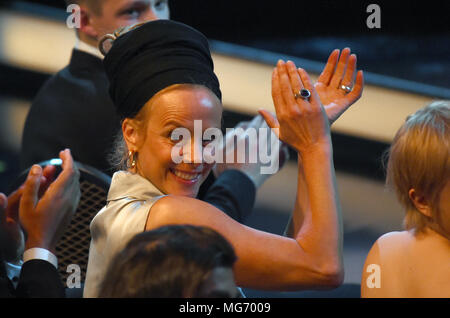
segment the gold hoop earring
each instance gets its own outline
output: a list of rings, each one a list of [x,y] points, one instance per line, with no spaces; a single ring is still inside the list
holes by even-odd
[[[136,166],[136,157],[135,155],[136,153],[130,150],[128,153],[128,159],[127,166],[132,169],[134,169]]]

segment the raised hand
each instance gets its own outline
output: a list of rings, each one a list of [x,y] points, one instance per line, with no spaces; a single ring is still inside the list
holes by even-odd
[[[355,54],[350,54],[350,48],[344,48],[339,58],[339,50],[337,49],[332,52],[329,57],[325,67],[314,86],[326,111],[330,124],[336,120],[353,104],[361,97],[364,84],[363,72],[359,70],[356,74],[356,82],[355,77],[357,58]],[[348,92],[342,88],[342,85],[352,89]]]
[[[264,118],[269,126],[273,129],[280,139],[293,147],[300,153],[305,153],[320,148],[327,150],[331,148],[331,144],[328,120],[317,93],[308,74],[305,70],[296,68],[294,62],[287,62],[279,61],[273,72],[272,79],[272,95],[276,111],[276,117],[266,110],[260,110],[259,112]],[[304,88],[308,89],[312,95],[307,99],[300,97],[294,95]]]
[[[69,150],[67,149],[59,154],[63,162],[62,169],[63,169],[54,182],[49,185],[39,200],[40,182],[43,171],[41,167],[37,165],[33,166],[23,187],[23,192],[20,200],[19,213],[20,222],[22,226],[27,234],[26,248],[39,247],[53,251],[58,240],[64,231],[77,207],[80,198],[79,179],[79,173],[74,163]]]

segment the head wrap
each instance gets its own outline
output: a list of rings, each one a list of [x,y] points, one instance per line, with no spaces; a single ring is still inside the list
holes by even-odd
[[[150,98],[163,89],[174,84],[198,84],[209,88],[221,101],[221,93],[218,80],[213,70],[213,64],[207,39],[202,33],[184,24],[168,20],[159,20],[148,22],[117,38],[104,60],[104,64],[110,83],[110,95],[115,104],[117,113],[121,119],[134,117]]]

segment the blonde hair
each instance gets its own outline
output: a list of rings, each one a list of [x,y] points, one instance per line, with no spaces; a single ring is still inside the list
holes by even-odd
[[[102,11],[103,0],[64,0],[67,6],[68,6],[71,4],[75,4],[80,5],[84,4],[96,15],[101,15]]]
[[[406,210],[406,214],[403,223],[406,230],[413,230],[417,233],[423,231],[429,223],[436,220],[440,192],[450,176],[450,101],[435,101],[408,117],[397,133],[388,152],[387,175],[386,181],[389,186],[393,187],[400,202]],[[431,219],[418,211],[409,196],[409,189],[413,189],[430,202],[432,213]]]

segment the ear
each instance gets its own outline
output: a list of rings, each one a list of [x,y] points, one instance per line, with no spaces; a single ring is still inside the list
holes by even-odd
[[[430,203],[425,197],[421,195],[414,189],[410,189],[408,193],[410,199],[418,211],[424,215],[431,218],[432,216],[432,209]]]
[[[141,139],[139,133],[139,126],[138,124],[135,120],[127,118],[123,121],[122,126],[122,131],[128,150],[135,152],[137,152],[139,149],[141,143]]]
[[[86,8],[82,7],[80,7],[80,25],[79,32],[83,33],[91,38],[93,38],[97,39],[99,35],[97,31],[94,27],[92,21],[92,13],[89,12]]]

